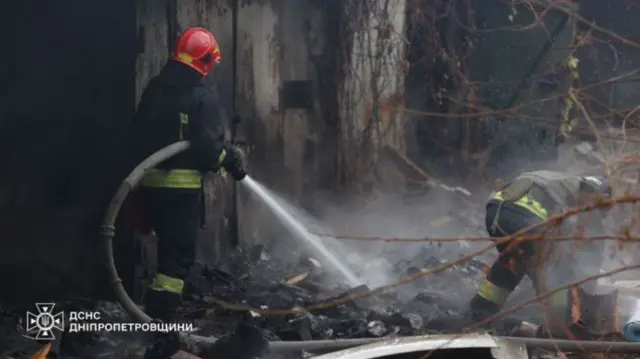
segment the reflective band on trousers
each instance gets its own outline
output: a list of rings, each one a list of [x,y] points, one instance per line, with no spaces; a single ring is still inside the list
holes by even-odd
[[[202,173],[196,170],[175,169],[171,170],[149,169],[140,181],[140,186],[159,188],[172,188],[195,189],[201,188],[202,184]]]
[[[159,273],[155,277],[153,282],[150,286],[150,290],[160,291],[164,291],[176,293],[181,294],[184,288],[184,281],[178,278],[172,277]]]
[[[491,302],[499,305],[503,305],[506,301],[511,292],[507,289],[499,287],[489,281],[485,279],[481,284],[478,290],[477,295]]]
[[[543,220],[548,218],[548,213],[546,209],[537,201],[528,195],[524,195],[516,201],[510,203],[514,204],[526,209],[534,214]],[[497,200],[504,201],[502,196],[502,192],[497,192],[493,198]]]

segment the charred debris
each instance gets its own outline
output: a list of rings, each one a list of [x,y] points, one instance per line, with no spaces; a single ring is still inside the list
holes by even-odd
[[[180,311],[180,321],[193,323],[198,335],[220,338],[227,336],[239,327],[259,328],[262,337],[270,341],[303,341],[329,339],[375,338],[460,331],[449,319],[460,317],[463,308],[464,292],[472,293],[485,265],[478,261],[467,261],[438,275],[425,277],[399,289],[357,299],[349,299],[351,295],[368,292],[366,284],[353,289],[341,284],[330,284],[334,277],[313,258],[305,257],[297,264],[265,253],[260,245],[243,252],[238,252],[232,261],[237,269],[228,272],[203,266],[196,266],[185,290],[185,302]],[[50,350],[62,358],[133,358],[139,356],[144,347],[145,337],[131,333],[66,333],[52,343]],[[14,334],[25,332],[24,311],[14,310],[3,313],[5,333],[2,345],[5,357],[28,358],[43,344]],[[118,304],[106,301],[98,302],[87,299],[61,303],[67,310],[99,310],[102,314],[101,320],[116,322],[131,321]],[[431,254],[435,251],[425,249],[406,261],[398,262],[393,270],[400,279],[421,269],[439,267],[442,261]],[[337,300],[342,299],[341,304],[310,310],[304,309]],[[197,342],[188,351],[207,357]],[[509,335],[508,325],[496,328],[495,334]],[[452,283],[456,283],[456,293],[452,292]],[[241,309],[250,307],[264,312]]]

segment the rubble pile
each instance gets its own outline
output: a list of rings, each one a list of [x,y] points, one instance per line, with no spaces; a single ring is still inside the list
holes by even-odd
[[[185,301],[181,314],[183,319],[193,321],[200,330],[199,334],[207,336],[219,336],[229,332],[240,323],[250,323],[263,329],[269,340],[311,340],[379,337],[393,335],[405,336],[428,333],[440,328],[430,327],[429,323],[433,323],[442,318],[460,317],[465,303],[473,292],[482,274],[483,263],[474,260],[463,263],[438,275],[425,277],[398,289],[362,298],[348,300],[341,304],[308,311],[304,308],[370,290],[364,285],[352,288],[339,284],[327,285],[320,265],[312,259],[306,262],[288,266],[263,254],[255,263],[247,263],[248,270],[244,273],[235,275],[219,270],[205,267],[192,277],[186,290]],[[442,263],[438,258],[419,252],[415,258],[398,263],[394,269],[399,280],[424,269],[439,267]],[[226,303],[254,308],[265,312],[260,313],[226,305]],[[270,316],[269,310],[277,310],[297,308],[289,313],[276,313]]]
[[[371,338],[391,336],[406,336],[447,331],[442,324],[460,317],[470,296],[483,275],[484,262],[476,260],[467,261],[436,275],[428,275],[408,284],[374,295],[354,299],[349,295],[369,292],[367,285],[351,288],[334,280],[316,260],[305,257],[300,261],[284,261],[264,253],[261,248],[253,248],[232,259],[233,267],[225,271],[204,266],[195,267],[186,288],[179,321],[193,323],[198,335],[219,338],[234,331],[241,324],[259,327],[267,341],[303,341],[328,339]],[[132,358],[139,357],[144,347],[145,336],[132,333],[67,333],[56,340],[51,350],[64,358],[79,358],[110,357]],[[423,250],[415,253],[414,257],[395,262],[392,269],[397,279],[402,279],[421,270],[440,267],[447,259],[434,256],[438,251],[423,245]],[[79,299],[69,303],[61,303],[61,308],[77,310],[98,310],[102,312],[101,320],[116,322],[127,322],[131,321],[118,304],[111,302],[97,302],[87,299]],[[2,344],[6,353],[35,352],[38,343],[20,336],[24,325],[20,311],[15,311],[9,325],[17,341],[8,342],[6,337]],[[312,310],[304,308],[345,298],[339,305],[330,305]],[[288,312],[271,314],[269,310],[292,309]],[[248,306],[265,312],[243,310]],[[509,333],[494,331],[502,336]]]
[[[383,292],[354,299],[349,295],[365,293],[378,286],[406,278],[422,271],[440,267],[465,252],[474,251],[468,244],[454,250],[450,245],[429,244],[425,243],[407,251],[405,244],[391,245],[369,257],[362,251],[354,250],[346,261],[365,262],[366,266],[356,273],[363,278],[377,271],[386,273],[386,282],[352,287],[340,282],[332,271],[307,254],[289,251],[284,259],[279,251],[267,252],[261,245],[231,254],[229,264],[224,270],[200,265],[194,266],[191,277],[187,281],[179,321],[193,323],[198,335],[219,338],[234,331],[241,324],[248,324],[261,329],[265,339],[272,341],[306,341],[313,340],[405,336],[461,330],[458,326],[447,327],[447,323],[461,317],[469,299],[476,290],[486,268],[497,255],[491,251],[485,255],[458,264],[438,274],[424,276],[412,282]],[[99,357],[138,357],[146,339],[142,336],[131,333],[82,333],[73,335],[65,334],[52,350],[66,358]],[[127,322],[131,321],[118,304],[111,302],[99,302],[86,299],[61,304],[62,308],[76,310],[100,310],[103,314],[101,319],[116,322]],[[19,319],[11,326],[21,332]],[[344,299],[337,305],[325,305],[337,299]],[[14,349],[22,346],[14,343],[6,346]],[[321,304],[322,308],[304,309]],[[496,334],[508,334],[506,330],[502,332],[496,330]],[[30,346],[25,352],[34,352]]]
[[[371,338],[387,336],[405,336],[436,332],[441,329],[430,325],[439,319],[459,317],[466,301],[482,275],[482,262],[468,261],[438,275],[428,276],[394,290],[358,299],[349,299],[338,305],[308,311],[303,308],[368,291],[368,287],[364,285],[354,288],[328,280],[328,274],[316,260],[307,258],[294,263],[271,257],[260,248],[253,248],[232,260],[235,266],[227,271],[201,266],[194,269],[186,288],[179,321],[193,323],[198,335],[219,337],[232,332],[240,324],[249,324],[261,329],[267,340],[274,341],[290,341],[357,338]],[[137,357],[144,346],[144,336],[129,333],[78,333],[64,335],[52,350],[68,358],[97,357],[115,355],[122,358]],[[71,303],[60,303],[63,308],[77,310],[98,310],[102,312],[101,320],[116,322],[131,321],[118,304],[110,302],[95,302],[88,299],[79,299]],[[399,280],[422,269],[439,267],[444,261],[428,254],[434,251],[426,250],[406,260],[396,263],[393,269]],[[274,315],[225,307],[220,301],[264,310],[298,308],[290,313]],[[13,352],[33,352],[38,345],[29,345],[34,341],[18,336],[19,342],[4,343]],[[19,315],[12,315],[11,330],[19,333],[24,325]],[[451,292],[453,286],[457,292]]]

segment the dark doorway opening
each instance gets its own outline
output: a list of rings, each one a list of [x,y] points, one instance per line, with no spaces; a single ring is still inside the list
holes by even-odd
[[[135,109],[135,63],[137,48],[135,1],[119,0],[103,0],[93,1],[71,0],[61,2],[39,0],[26,3],[16,3],[2,11],[0,37],[3,50],[0,59],[0,146],[3,154],[0,158],[0,230],[4,234],[0,246],[0,271],[14,287],[9,292],[21,296],[54,297],[67,290],[86,290],[87,275],[99,260],[96,237],[100,213],[113,181],[111,162],[120,135],[125,131]]]

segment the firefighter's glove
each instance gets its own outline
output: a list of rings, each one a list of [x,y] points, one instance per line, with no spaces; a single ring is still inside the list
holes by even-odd
[[[232,176],[234,180],[239,181],[243,180],[246,176],[245,163],[245,156],[243,152],[237,147],[232,145],[226,145],[225,149],[226,155],[222,163],[222,165],[227,172]]]

